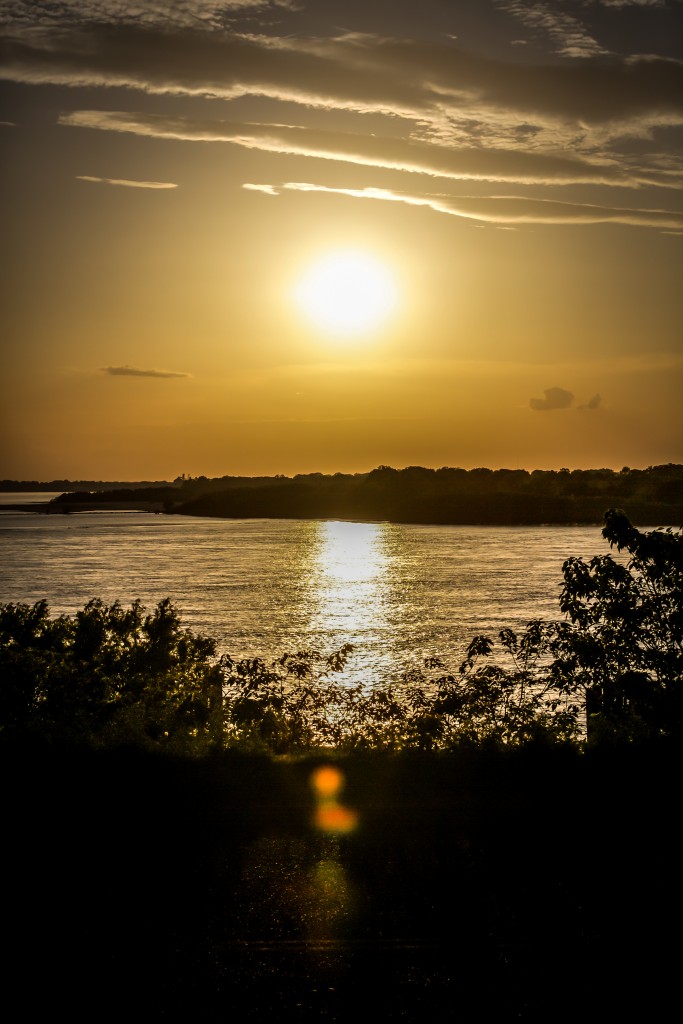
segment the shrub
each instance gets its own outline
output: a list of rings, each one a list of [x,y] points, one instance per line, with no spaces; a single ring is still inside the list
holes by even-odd
[[[215,658],[216,642],[181,628],[179,616],[169,598],[160,602],[150,615],[138,601],[126,610],[118,602],[108,606],[95,599],[74,615],[50,618],[46,600],[33,605],[11,604],[0,606],[0,730],[4,733],[30,733],[61,742],[106,745],[128,743],[200,752],[220,742],[222,672]]]

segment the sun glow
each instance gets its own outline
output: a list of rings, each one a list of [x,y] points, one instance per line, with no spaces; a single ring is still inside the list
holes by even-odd
[[[306,315],[319,327],[330,333],[343,336],[355,335],[367,332],[377,327],[389,316],[396,304],[397,292],[395,281],[386,267],[372,256],[358,251],[348,250],[333,253],[316,262],[304,275],[295,290],[295,298]]]

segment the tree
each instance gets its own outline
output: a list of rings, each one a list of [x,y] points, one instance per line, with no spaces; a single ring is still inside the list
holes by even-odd
[[[95,599],[74,615],[51,618],[46,600],[33,605],[9,604],[0,607],[0,733],[31,734],[58,741],[103,746],[125,743],[201,753],[221,742],[222,695],[222,671],[216,657],[216,641],[181,628],[180,618],[170,599],[164,599],[150,615],[138,601],[126,610],[118,602],[108,606]]]
[[[579,559],[569,559],[563,566],[564,582],[560,603],[573,628],[560,633],[554,671],[563,688],[585,690],[588,737],[642,740],[682,735],[683,729],[683,533],[669,529],[639,532],[621,511],[612,509],[606,513],[603,534],[613,548],[630,556],[625,566],[608,555],[595,557],[586,563]]]
[[[492,654],[493,642],[487,637],[475,637],[461,670],[468,680],[472,710],[482,708],[488,687],[490,714],[500,725],[503,716],[519,736],[518,721],[528,732],[545,723],[549,735],[571,732],[572,717],[578,726],[583,716],[588,742],[622,741],[638,742],[683,736],[683,534],[669,528],[640,533],[620,510],[610,509],[605,515],[603,534],[613,548],[630,556],[625,564],[609,554],[589,559],[569,558],[564,564],[560,608],[567,619],[554,623],[530,622],[521,637],[506,629],[499,634],[499,641],[512,667],[481,662]]]

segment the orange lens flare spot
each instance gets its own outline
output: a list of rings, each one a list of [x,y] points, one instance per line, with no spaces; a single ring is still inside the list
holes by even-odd
[[[350,833],[357,827],[358,819],[357,813],[339,803],[337,797],[344,785],[344,776],[342,771],[332,765],[322,765],[311,774],[311,785],[318,800],[313,819],[315,826],[323,832],[332,833]]]
[[[337,795],[343,786],[343,775],[340,770],[329,765],[320,767],[314,771],[311,777],[311,782],[317,796],[322,799],[331,798]]]
[[[356,828],[358,819],[357,813],[339,804],[335,800],[321,802],[315,812],[315,824],[322,831],[333,833],[350,833]]]

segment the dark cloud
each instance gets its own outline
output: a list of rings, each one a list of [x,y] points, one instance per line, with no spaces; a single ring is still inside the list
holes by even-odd
[[[531,398],[529,403],[531,408],[538,411],[547,411],[570,408],[575,396],[570,391],[556,387],[544,389],[545,399]]]
[[[43,31],[6,32],[2,56],[2,76],[11,80],[84,86],[124,86],[155,93],[212,95],[228,98],[255,94],[325,108],[382,112],[409,117],[456,118],[482,114],[534,118],[543,122],[570,121],[578,128],[617,122],[659,122],[683,118],[683,65],[679,61],[650,55],[529,64],[502,61],[462,50],[451,41],[435,43],[355,33],[326,37],[250,34],[225,31],[203,32],[90,24]]]
[[[190,376],[189,373],[169,371],[157,369],[142,369],[126,365],[122,366],[110,366],[102,368],[102,372],[114,376],[128,376],[141,377],[164,378],[186,378]]]
[[[84,175],[77,175],[77,180],[88,182],[142,189],[160,190],[173,189],[177,188],[177,184],[168,182],[159,182],[109,178]]]
[[[27,25],[56,26],[73,23],[103,23],[139,26],[164,24],[168,27],[214,29],[224,27],[231,14],[258,11],[264,12],[269,8],[288,8],[293,6],[297,0],[174,0],[173,4],[165,0],[147,0],[143,3],[135,3],[130,0],[3,0],[2,20],[18,26]]]
[[[593,38],[579,19],[569,12],[558,9],[558,5],[527,0],[497,0],[497,6],[517,18],[535,33],[539,32],[549,37],[558,53],[573,57],[591,57],[605,53],[604,48]]]
[[[177,96],[231,100],[249,97],[275,108],[273,116],[248,123],[109,111],[76,111],[62,116],[60,123],[174,139],[226,141],[255,150],[334,160],[448,178],[562,186],[595,185],[680,189],[683,178],[678,142],[683,128],[683,62],[666,52],[637,52],[638,36],[631,38],[632,48],[618,51],[592,31],[596,13],[613,23],[623,7],[639,8],[643,18],[661,17],[665,5],[646,0],[529,0],[492,0],[487,9],[513,28],[506,48],[484,53],[463,48],[450,32],[419,39],[398,19],[392,35],[377,32],[378,17],[369,18],[373,32],[347,31],[319,23],[317,34],[306,30],[314,23],[313,6],[290,0],[186,0],[170,6],[158,0],[144,6],[121,0],[9,1],[6,5],[0,55],[0,78],[36,84],[133,89],[172,101]],[[314,110],[334,112],[359,130],[340,132],[305,125]],[[546,44],[546,55],[535,46],[528,62],[519,46],[512,46],[521,24]],[[367,115],[390,117],[390,135],[374,132]],[[296,31],[287,31],[277,22],[281,14],[294,19],[296,10],[302,15]],[[280,123],[281,104],[286,104],[288,124]],[[251,15],[266,19],[256,32]],[[295,105],[302,124],[290,123]]]
[[[602,399],[600,394],[596,394],[585,404],[579,406],[580,409],[594,410],[599,408],[601,404]]]

